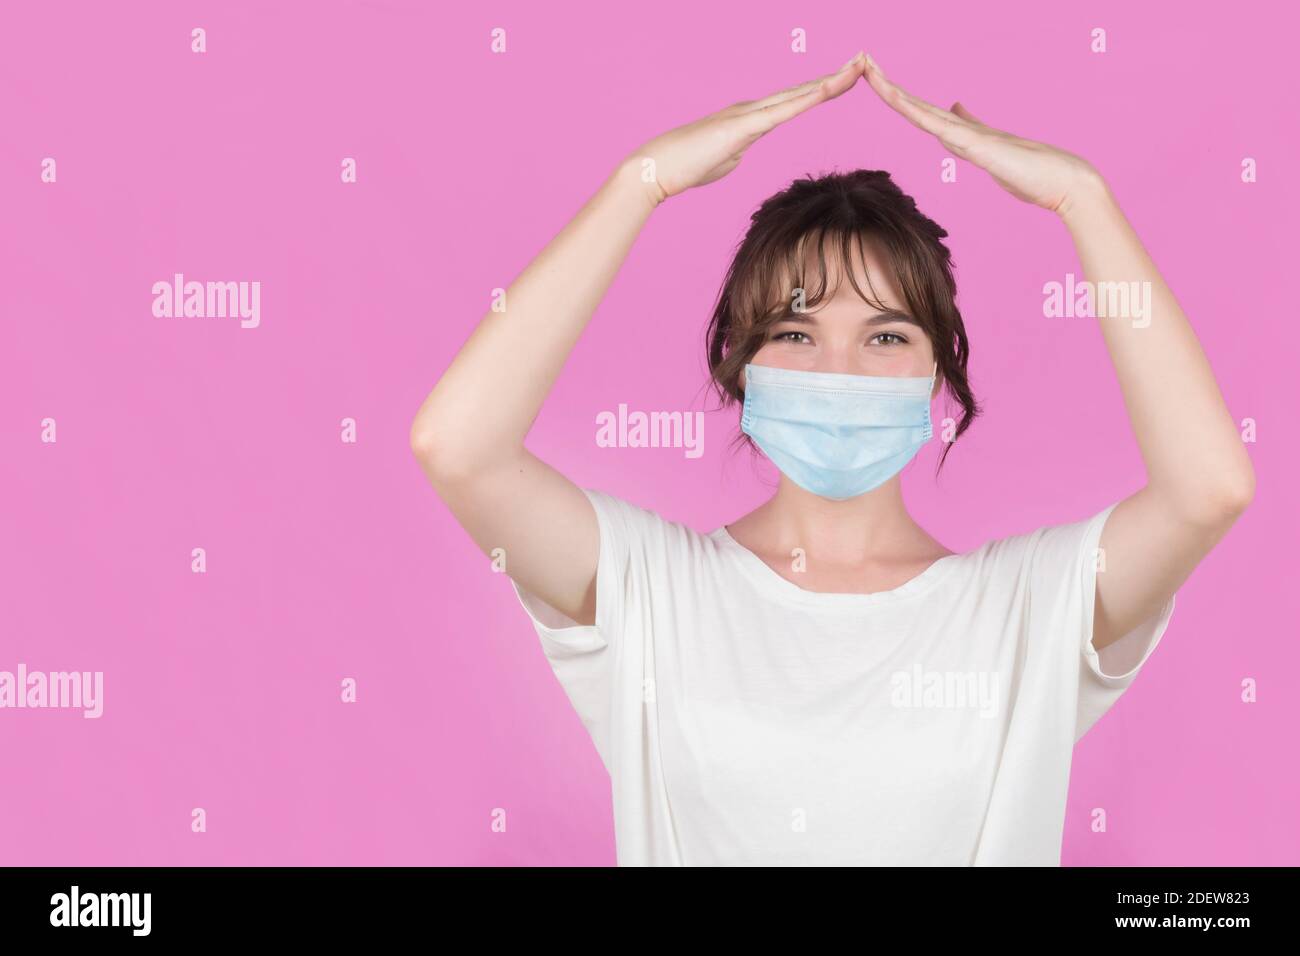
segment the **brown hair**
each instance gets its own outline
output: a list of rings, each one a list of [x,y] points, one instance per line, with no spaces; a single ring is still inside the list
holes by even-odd
[[[724,404],[744,401],[739,382],[743,368],[766,342],[769,327],[789,313],[794,288],[806,290],[804,304],[811,309],[828,294],[825,242],[838,243],[839,263],[853,263],[855,240],[870,240],[882,250],[909,312],[929,337],[943,384],[962,409],[953,440],[962,435],[981,411],[971,391],[967,376],[969,347],[962,317],[955,301],[956,290],[950,252],[942,241],[949,233],[918,210],[915,201],[901,190],[884,170],[859,170],[794,180],[789,187],[765,200],[755,212],[725,277],[706,333],[708,362],[713,385]],[[806,250],[816,243],[819,287],[813,291],[805,281]],[[886,307],[860,290],[852,268],[842,270],[862,300],[883,311]],[[939,464],[940,469],[952,444],[946,442]]]

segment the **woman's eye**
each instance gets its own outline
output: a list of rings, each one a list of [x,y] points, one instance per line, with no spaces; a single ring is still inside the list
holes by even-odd
[[[805,333],[797,331],[789,331],[772,336],[774,341],[784,341],[799,342],[810,341]],[[793,335],[800,338],[791,338]]]
[[[890,332],[884,332],[873,338],[873,341],[879,341],[885,339],[891,339],[892,341],[881,342],[881,344],[889,345],[896,344],[902,344],[906,343],[906,339],[900,335]]]

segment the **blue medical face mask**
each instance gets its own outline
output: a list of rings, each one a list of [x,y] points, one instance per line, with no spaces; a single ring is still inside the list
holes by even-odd
[[[930,404],[938,363],[930,377],[892,377],[800,371],[750,364],[745,367],[746,384],[741,426],[782,473],[808,492],[833,500],[845,500],[873,490],[898,473],[932,436]]]

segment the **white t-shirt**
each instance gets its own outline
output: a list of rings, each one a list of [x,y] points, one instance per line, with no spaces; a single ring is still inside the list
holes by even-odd
[[[514,589],[540,636],[543,650],[611,775],[618,865],[1059,865],[1072,746],[1122,694],[1161,638],[1174,609],[1173,597],[1155,616],[1098,654],[1091,642],[1098,541],[1113,504],[1089,519],[992,541],[970,552],[946,556],[897,589],[870,594],[817,593],[787,580],[720,528],[703,534],[607,493],[584,488],[596,511],[600,533],[595,625],[581,626],[515,583]]]

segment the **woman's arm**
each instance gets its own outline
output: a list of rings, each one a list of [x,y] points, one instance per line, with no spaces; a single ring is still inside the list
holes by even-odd
[[[411,425],[410,443],[428,479],[459,522],[485,553],[504,548],[506,572],[524,587],[583,624],[594,622],[594,579],[599,543],[594,511],[581,488],[525,449],[523,441],[566,359],[659,200],[629,162],[621,163],[575,216],[505,290],[505,311],[487,313],[425,400]]]
[[[1123,283],[1150,312],[1136,308],[1132,296],[1126,313],[1098,318],[1147,472],[1147,485],[1116,505],[1100,536],[1107,572],[1098,576],[1093,643],[1098,650],[1122,637],[1160,610],[1249,504],[1255,487],[1252,466],[1210,368],[1191,326],[1099,174],[1084,159],[1047,145],[1019,138],[983,124],[959,104],[945,111],[901,90],[868,58],[867,81],[885,102],[917,126],[933,134],[956,155],[988,171],[1000,185],[1019,198],[1051,210],[1061,218],[1073,238],[1087,280],[1093,283]]]
[[[768,131],[817,104],[843,94],[861,75],[861,54],[835,73],[758,100],[739,103],[651,140],[618,165],[578,213],[505,290],[505,311],[487,313],[419,409],[410,429],[410,444],[429,480],[460,523],[483,550],[504,549],[507,573],[522,587],[582,624],[595,622],[595,575],[600,543],[594,511],[581,488],[524,449],[524,439],[569,354],[655,207],[671,195],[719,179],[738,164],[745,150]]]
[[[1149,290],[1149,316],[1114,316],[1098,318],[1147,472],[1147,485],[1119,503],[1106,522],[1100,541],[1106,561],[1106,573],[1099,576],[1093,642],[1098,649],[1120,638],[1157,612],[1242,513],[1254,495],[1254,475],[1251,462],[1192,327],[1101,177],[1089,177],[1074,190],[1058,212],[1072,236],[1086,279],[1093,283],[1137,283],[1138,290]]]

